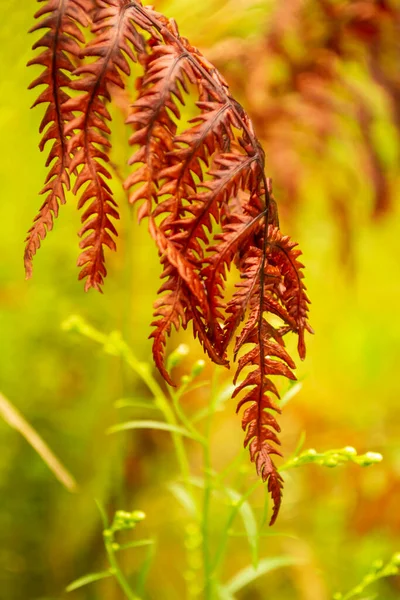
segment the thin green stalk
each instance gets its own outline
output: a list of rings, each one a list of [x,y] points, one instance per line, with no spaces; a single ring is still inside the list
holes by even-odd
[[[165,421],[171,425],[177,425],[178,422],[167,398],[159,385],[153,376],[150,368],[147,364],[139,362],[126,345],[121,354],[132,369],[142,380],[153,394],[156,405],[164,415]],[[186,487],[190,486],[189,482],[190,476],[190,469],[189,462],[182,437],[179,433],[172,433],[172,438],[180,470]]]
[[[216,553],[212,569],[215,574],[220,566],[222,562],[225,555],[226,549],[228,542],[231,529],[235,519],[241,507],[252,494],[252,493],[262,485],[262,480],[259,480],[254,483],[254,485],[247,490],[234,505],[228,518],[221,537]]]
[[[103,533],[105,544],[106,550],[111,567],[112,572],[116,579],[119,585],[125,594],[128,600],[141,600],[132,590],[120,567],[115,555],[114,547],[119,545],[115,545],[114,536],[114,532],[110,529],[106,529]]]
[[[216,475],[216,481],[219,483],[225,479],[233,472],[237,471],[239,467],[243,461],[243,458],[247,451],[244,447],[238,454],[238,455],[234,457],[228,465]]]
[[[87,323],[83,318],[73,315],[61,326],[66,330],[73,330],[103,346],[105,351],[112,355],[121,357],[141,379],[152,393],[154,397],[155,403],[163,414],[166,422],[172,425],[178,425],[177,420],[167,398],[151,372],[149,365],[141,362],[135,357],[129,347],[118,334],[112,333],[108,335],[102,333]],[[181,434],[175,432],[171,434],[181,474],[186,486],[189,487],[190,471],[189,463]]]
[[[184,387],[177,392],[171,391],[171,396],[175,412],[182,423],[186,428],[200,444],[204,445],[207,441],[205,437],[201,435],[186,414],[182,408],[179,401],[181,397],[185,391]]]
[[[202,546],[204,577],[204,596],[205,600],[211,600],[213,592],[213,573],[210,554],[210,506],[213,483],[212,474],[212,464],[210,446],[211,426],[215,408],[217,385],[217,372],[215,371],[212,381],[211,390],[210,412],[206,419],[205,432],[205,442],[203,445],[204,482],[202,521],[201,527],[202,531]]]
[[[209,548],[209,527],[210,505],[212,486],[211,478],[210,474],[211,470],[211,456],[209,442],[207,442],[203,447],[203,453],[205,477],[204,478],[205,481],[203,499],[202,524],[202,538],[203,556],[205,592],[205,600],[211,599],[211,564]]]

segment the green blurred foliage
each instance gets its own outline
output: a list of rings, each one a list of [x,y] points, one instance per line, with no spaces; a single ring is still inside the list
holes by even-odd
[[[108,254],[108,275],[104,294],[84,293],[76,272],[78,216],[72,196],[35,259],[33,280],[25,282],[22,261],[25,234],[39,206],[45,171],[37,145],[41,110],[28,111],[36,94],[26,90],[35,73],[26,69],[34,37],[27,35],[37,3],[2,0],[0,106],[0,176],[1,186],[0,221],[3,225],[0,241],[0,390],[15,404],[77,479],[80,490],[74,495],[64,490],[22,437],[0,421],[0,600],[52,600],[69,597],[79,600],[116,600],[122,597],[111,580],[65,595],[65,586],[83,573],[104,569],[101,527],[93,498],[100,498],[111,510],[141,508],[147,513],[144,532],[158,537],[157,554],[150,575],[149,598],[173,600],[183,598],[182,575],[186,558],[182,542],[184,517],[167,487],[176,470],[169,435],[137,431],[109,437],[104,431],[119,420],[113,401],[123,397],[146,397],[147,392],[120,359],[108,356],[88,341],[62,331],[59,324],[76,312],[103,331],[120,330],[140,360],[151,362],[150,324],[159,271],[157,256],[143,222],[140,228],[117,183],[114,188],[121,208],[118,254]],[[355,157],[349,138],[338,137],[318,159],[304,147],[298,159],[308,165],[300,190],[302,201],[295,212],[286,211],[282,229],[298,240],[303,250],[308,289],[312,302],[311,321],[317,335],[308,340],[308,358],[297,370],[303,389],[285,409],[281,422],[283,451],[287,456],[293,451],[303,430],[307,434],[307,446],[325,449],[350,445],[363,452],[372,450],[383,454],[384,462],[370,470],[358,470],[355,464],[332,472],[307,465],[287,475],[283,510],[275,531],[289,535],[262,538],[260,553],[265,557],[286,554],[306,561],[258,579],[238,599],[327,600],[334,591],[350,589],[361,580],[375,559],[389,557],[398,548],[400,524],[399,380],[397,370],[400,353],[400,265],[398,249],[400,212],[395,202],[390,213],[375,223],[368,220],[371,194],[367,172],[357,171],[357,181],[342,174]],[[263,34],[276,3],[251,0],[189,2],[185,0],[155,1],[156,8],[177,19],[182,34],[212,56],[217,44],[227,39],[254,42]],[[216,468],[221,468],[240,451],[243,437],[232,401],[229,409],[218,415],[214,424],[212,453]],[[325,192],[327,183],[336,186],[353,217],[352,270],[337,258],[342,235]],[[379,152],[392,166],[398,153],[397,139],[383,117],[376,122],[374,142]],[[239,538],[231,540],[224,573],[227,580],[251,561],[250,553]],[[400,597],[398,577],[377,583],[379,597],[390,600]],[[115,159],[125,156],[127,134],[116,117]],[[204,358],[196,343],[185,333],[173,337],[171,348],[183,341],[191,347],[191,358]],[[207,388],[201,388],[186,401],[200,410],[207,402]],[[241,490],[256,481],[252,468],[235,476]],[[253,502],[258,515],[264,513],[264,495],[261,489]],[[391,187],[396,190],[400,181],[398,166],[390,169]],[[379,96],[369,95],[379,114],[385,111]],[[200,461],[194,447],[191,458],[194,466]],[[214,513],[215,527],[220,525],[220,514]]]

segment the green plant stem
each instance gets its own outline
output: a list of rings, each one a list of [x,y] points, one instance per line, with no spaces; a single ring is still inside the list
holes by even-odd
[[[186,428],[198,442],[204,446],[207,442],[206,437],[202,436],[187,416],[180,404],[180,399],[185,391],[185,386],[176,393],[172,391],[171,396],[174,408],[176,413],[178,417]]]
[[[167,398],[159,385],[153,376],[148,365],[139,362],[126,345],[122,353],[122,356],[133,370],[142,380],[147,386],[152,393],[154,397],[155,404],[163,414],[166,422],[171,425],[177,425],[178,422]],[[175,432],[171,434],[180,470],[186,487],[189,489],[190,469],[189,462],[181,434]]]
[[[107,528],[103,533],[105,544],[105,546],[112,572],[116,579],[119,585],[125,594],[128,600],[141,600],[132,590],[120,567],[115,555],[114,544],[115,544],[113,531]]]
[[[243,447],[238,454],[227,466],[216,475],[216,480],[219,484],[233,472],[237,471],[239,467],[243,462],[244,455],[249,451]]]
[[[155,404],[162,413],[167,423],[171,425],[178,425],[177,420],[167,398],[151,372],[149,365],[141,362],[135,357],[127,344],[121,338],[113,338],[113,334],[107,335],[102,333],[90,325],[89,325],[82,317],[73,316],[63,325],[65,329],[78,331],[82,335],[103,346],[105,351],[110,354],[121,357],[146,385],[152,393],[154,397]],[[175,432],[171,434],[180,471],[186,487],[189,491],[190,485],[190,467],[182,437],[180,434]]]
[[[204,596],[205,600],[211,600],[213,592],[213,574],[210,556],[210,508],[212,489],[212,464],[210,447],[211,427],[213,417],[215,409],[217,385],[217,372],[215,371],[212,381],[211,388],[210,412],[206,418],[205,433],[205,442],[203,446],[204,482],[203,505],[201,529],[202,531],[202,548],[204,576]]]
[[[252,494],[253,492],[261,486],[263,482],[260,480],[258,480],[246,491],[234,505],[229,515],[220,540],[216,553],[212,569],[215,574],[220,566],[223,560],[228,542],[231,528],[238,513],[241,507]]]

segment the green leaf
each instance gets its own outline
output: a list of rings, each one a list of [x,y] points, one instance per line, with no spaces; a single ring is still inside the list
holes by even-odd
[[[95,499],[95,502],[98,509],[100,513],[104,529],[107,529],[108,527],[108,520],[106,510],[104,506],[99,499]]]
[[[306,440],[306,435],[305,431],[302,431],[297,445],[293,454],[294,457],[298,456],[303,448]]]
[[[299,536],[296,535],[283,532],[275,532],[266,531],[262,532],[258,532],[260,533],[258,534],[260,538],[283,537],[294,540],[299,540]],[[246,532],[238,531],[230,531],[229,533],[230,537],[240,538],[247,537],[247,533]]]
[[[154,405],[154,403],[151,399],[141,398],[123,398],[118,400],[114,404],[115,408],[119,409],[124,408],[136,408],[161,412],[160,408]]]
[[[264,527],[267,522],[269,513],[270,500],[269,493],[267,487],[265,487],[265,497],[263,511],[261,520],[260,525],[260,530]]]
[[[135,421],[130,421],[113,426],[107,430],[107,433],[110,434],[116,433],[122,431],[138,429],[149,429],[167,431],[171,433],[177,433],[184,436],[188,437],[197,441],[197,438],[193,435],[185,428],[177,425],[174,425],[159,421],[145,420],[133,420]]]
[[[287,392],[283,395],[279,403],[280,408],[282,408],[288,404],[301,390],[303,386],[303,384],[299,381],[292,383],[289,388]]]
[[[155,543],[153,539],[144,539],[142,540],[134,541],[123,544],[118,545],[117,551],[125,550],[135,548],[143,547],[152,545]]]
[[[231,398],[233,393],[235,389],[235,386],[231,384],[223,387],[218,393],[216,397],[215,402],[212,406],[208,405],[198,411],[192,416],[191,421],[193,424],[201,420],[210,416],[216,412],[221,412],[224,410],[226,402]]]
[[[248,501],[242,501],[242,496],[236,491],[230,488],[225,488],[226,493],[235,505],[240,503],[239,512],[240,516],[241,516],[248,540],[251,551],[253,567],[256,568],[259,561],[259,534],[256,520],[252,509]]]
[[[187,511],[189,515],[194,516],[196,515],[196,506],[193,498],[189,492],[181,485],[178,483],[171,483],[168,487],[169,490],[181,505]]]
[[[136,589],[136,593],[139,597],[143,596],[145,592],[146,582],[154,559],[156,551],[156,544],[154,543],[148,547],[147,554],[139,570],[137,578]]]
[[[289,556],[280,556],[261,560],[256,568],[249,566],[240,571],[226,584],[221,589],[222,597],[224,600],[229,598],[229,595],[232,596],[260,577],[278,568],[299,564],[299,560]]]
[[[93,573],[81,577],[73,582],[67,586],[66,591],[71,592],[75,590],[97,581],[113,576],[113,573],[109,570],[101,572]]]
[[[203,380],[198,382],[185,386],[178,390],[178,393],[180,397],[193,392],[204,387],[206,387],[210,385],[210,381],[208,380]]]

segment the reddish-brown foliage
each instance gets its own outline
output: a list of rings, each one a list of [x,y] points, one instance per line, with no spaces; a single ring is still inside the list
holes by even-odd
[[[219,69],[228,75],[232,92],[245,98],[258,134],[262,140],[269,160],[269,170],[274,173],[275,187],[281,191],[280,208],[287,216],[292,216],[302,201],[306,202],[314,182],[338,226],[339,250],[341,260],[351,266],[355,258],[353,245],[361,214],[370,215],[374,222],[388,214],[396,206],[397,191],[400,108],[400,45],[398,39],[400,24],[400,4],[395,0],[356,0],[339,2],[335,0],[288,0],[265,4],[264,19],[259,35],[247,39],[233,38],[212,44],[214,35],[201,35],[208,43],[207,53]],[[376,133],[382,128],[395,151],[390,158],[385,152],[386,145]],[[316,169],[322,155],[323,163]],[[341,152],[336,151],[340,142]]]
[[[134,0],[50,0],[36,16],[48,15],[35,27],[49,30],[35,47],[43,46],[47,49],[31,63],[44,65],[45,71],[32,85],[44,84],[46,88],[37,101],[50,103],[40,130],[46,129],[41,147],[49,140],[55,140],[47,164],[53,163],[44,190],[50,192],[28,237],[25,259],[28,277],[33,256],[58,212],[58,202],[65,202],[64,188],[69,188],[69,177],[75,178],[73,193],[80,193],[79,208],[88,205],[82,217],[80,278],[86,278],[85,289],[100,289],[105,275],[104,247],[115,249],[113,218],[118,218],[115,201],[106,180],[112,176],[107,166],[110,143],[109,114],[106,104],[112,100],[113,87],[123,88],[130,73],[129,61],[140,62],[144,74],[138,81],[138,96],[126,121],[133,130],[129,143],[136,148],[129,162],[133,169],[125,184],[132,203],[138,204],[139,220],[147,217],[151,236],[157,245],[163,270],[152,333],[154,360],[165,380],[172,384],[164,363],[166,339],[173,328],[193,326],[193,331],[214,363],[228,365],[228,346],[235,336],[234,359],[240,354],[235,382],[244,369],[248,374],[235,390],[234,397],[246,389],[246,395],[239,401],[238,410],[247,403],[242,419],[246,445],[275,502],[271,522],[275,521],[281,501],[282,480],[271,458],[277,451],[279,426],[271,411],[280,411],[270,396],[279,394],[270,376],[281,375],[293,380],[294,362],[285,350],[283,336],[290,331],[298,336],[299,357],[305,357],[304,330],[312,331],[307,322],[308,303],[297,246],[280,233],[270,182],[266,177],[264,153],[254,133],[250,118],[234,98],[222,76],[178,31],[175,22]],[[176,133],[181,118],[180,107],[189,93],[197,93],[197,114],[182,133]],[[229,302],[225,290],[226,273],[234,264],[242,279]],[[81,31],[89,22],[90,15],[92,38],[85,45]],[[68,95],[68,89],[82,92],[78,95]]]

